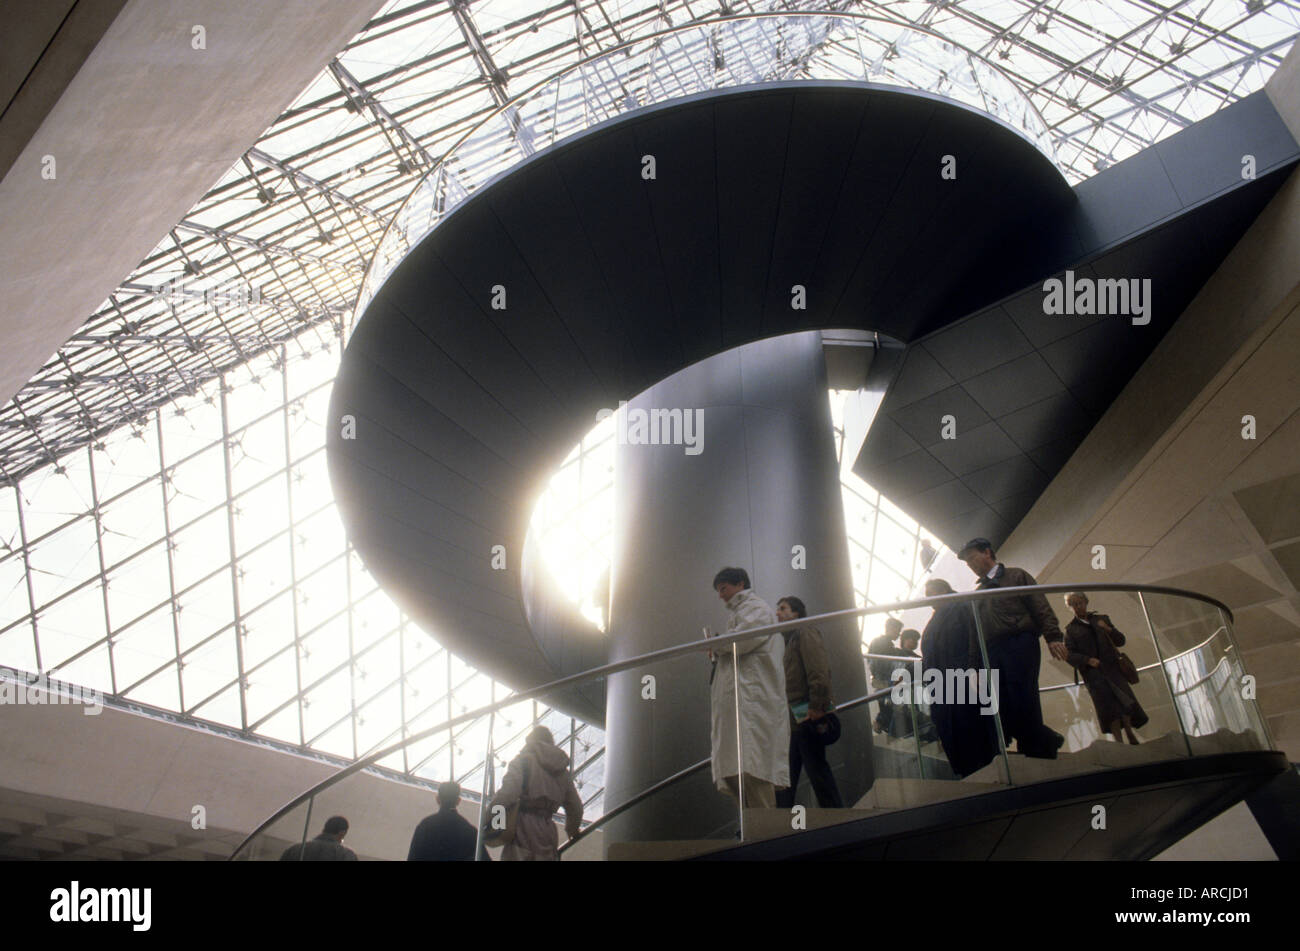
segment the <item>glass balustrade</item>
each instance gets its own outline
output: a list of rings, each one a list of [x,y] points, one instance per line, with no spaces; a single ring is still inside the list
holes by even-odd
[[[1116,585],[1073,589],[1058,584],[1016,591],[951,595],[809,618],[808,623],[921,606],[934,608],[916,656],[866,655],[880,664],[870,692],[837,705],[843,734],[825,755],[843,800],[841,808],[821,808],[805,772],[795,790],[796,809],[741,804],[718,790],[710,768],[711,718],[704,716],[697,731],[660,741],[655,760],[620,787],[606,783],[604,814],[561,849],[566,859],[675,859],[815,828],[1019,786],[1170,760],[1272,749],[1248,676],[1234,644],[1229,611],[1206,598],[1149,587]],[[416,787],[354,764],[340,780],[317,787],[241,845],[236,859],[277,860],[289,846],[316,838],[331,815],[346,815],[352,827],[345,843],[364,859],[405,859],[416,823],[438,809],[434,786]],[[504,700],[380,751],[365,766],[436,757],[449,744],[485,751],[484,765],[457,779],[462,788],[461,814],[477,827],[486,827],[509,765],[523,750],[532,723]],[[637,657],[522,694],[522,702],[545,698],[549,689],[654,675],[706,678],[704,641]],[[746,764],[747,717],[761,716],[753,692],[733,685],[722,721]],[[1057,659],[1026,621],[1046,603],[1065,636],[1066,658]],[[580,778],[600,752],[570,766]],[[714,676],[736,677],[732,663],[719,663]],[[1121,651],[1136,673],[1136,684],[1123,674]],[[566,840],[562,812],[554,820],[560,844]],[[863,758],[870,759],[870,781],[864,783]],[[555,737],[562,750],[569,738]]]

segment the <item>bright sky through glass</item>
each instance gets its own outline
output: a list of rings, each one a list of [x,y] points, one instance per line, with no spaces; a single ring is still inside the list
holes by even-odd
[[[566,457],[535,506],[529,532],[541,550],[542,560],[560,592],[603,632],[606,626],[599,586],[608,583],[614,516],[615,415],[598,423]],[[852,463],[881,400],[881,394],[831,390],[829,396],[837,450],[856,607],[898,601],[915,595],[924,573],[919,561],[919,541],[927,537],[938,551],[946,550],[927,531],[852,472]],[[849,452],[841,450],[847,437]],[[880,619],[863,622],[869,626]]]
[[[1069,179],[1075,183],[1263,87],[1300,32],[1300,0],[1205,0],[1157,4],[1141,0],[1001,0],[854,2],[843,0],[752,0],[708,6],[677,0],[578,0],[574,5],[522,0],[474,0],[462,5],[393,0],[358,34],[140,264],[7,406],[0,408],[0,481],[9,484],[79,448],[251,357],[297,341],[306,326],[320,327],[323,341],[352,313],[363,276],[386,228],[421,179],[451,147],[504,103],[587,58],[654,33],[731,13],[830,11],[863,15],[862,32],[822,31],[804,59],[812,76],[840,72],[865,59],[891,72],[890,82],[949,96],[962,92],[950,69],[935,67],[965,50],[1000,70],[1042,117],[1054,152]],[[184,275],[203,284],[260,289],[263,302],[223,321],[197,296],[163,297],[154,291]],[[626,98],[625,84],[590,74],[565,89],[566,120]],[[791,66],[761,40],[722,48],[725,69],[770,67],[785,78]],[[466,153],[485,170],[504,170],[511,161],[499,136],[489,136]],[[662,56],[678,55],[681,77],[700,73],[683,45],[664,44]],[[928,30],[934,47],[906,55]],[[540,102],[530,122],[551,121]]]

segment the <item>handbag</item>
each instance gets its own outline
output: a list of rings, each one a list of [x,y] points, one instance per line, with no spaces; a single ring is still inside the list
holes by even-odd
[[[1106,631],[1095,627],[1094,629],[1102,631],[1116,656],[1116,663],[1119,670],[1127,682],[1132,685],[1139,683],[1140,677],[1135,665],[1128,656],[1115,645],[1113,640]]]
[[[525,757],[523,764],[523,775],[519,800],[506,807],[504,828],[494,828],[492,824],[492,808],[500,804],[494,803],[489,807],[483,832],[483,841],[485,845],[495,847],[512,844],[516,837],[518,816],[528,788],[530,758]]]

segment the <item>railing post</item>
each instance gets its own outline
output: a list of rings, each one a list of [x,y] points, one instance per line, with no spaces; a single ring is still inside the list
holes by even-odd
[[[739,812],[739,830],[741,842],[745,841],[744,802],[744,772],[738,667],[738,642],[732,642],[734,699],[735,703],[735,716],[737,751],[737,785]]]
[[[920,735],[919,706],[917,702],[918,686],[921,682],[922,678],[915,675],[923,672],[920,667],[922,661],[918,659],[911,662],[912,666],[912,674],[909,678],[907,704],[915,748],[919,778],[924,779],[925,775],[921,740]]]
[[[314,795],[308,800],[306,816],[304,822],[303,833],[300,845],[299,861],[305,860],[305,846],[309,832],[309,828],[310,820],[314,803]]]
[[[495,710],[489,714],[484,767],[483,788],[481,793],[479,813],[478,817],[474,861],[479,861],[484,853],[484,813],[488,805],[489,795],[493,795],[495,791],[493,760],[493,733]],[[521,788],[520,797],[522,801],[526,793],[526,789]],[[491,794],[489,790],[489,780],[493,780]]]
[[[989,658],[987,647],[978,609],[978,601],[973,600],[968,602],[971,609],[985,672],[990,681],[990,689],[997,703],[997,712],[992,715],[1000,754],[1009,785],[1014,785],[1007,753],[1007,746],[1001,722],[1000,678],[994,677]]]
[[[1183,735],[1188,757],[1193,756],[1190,741],[1179,706],[1178,697],[1176,693],[1176,684],[1170,682],[1169,670],[1167,670],[1157,635],[1146,604],[1144,594],[1139,590],[1138,595],[1139,602],[1150,633],[1160,668],[1168,690],[1180,731]]]

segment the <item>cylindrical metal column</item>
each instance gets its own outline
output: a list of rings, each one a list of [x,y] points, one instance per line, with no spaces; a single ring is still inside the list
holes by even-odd
[[[852,583],[820,334],[814,331],[762,341],[704,360],[668,378],[628,403],[616,453],[616,505],[611,607],[612,661],[698,637],[702,626],[724,631],[726,610],[710,583],[724,565],[746,568],[756,593],[774,609],[781,596],[796,595],[812,614],[853,606]],[[611,807],[710,753],[710,665],[704,653],[610,677],[607,708],[606,807]],[[735,803],[716,791],[707,772],[636,806],[611,825],[610,841],[699,838],[736,824]],[[871,731],[866,707],[845,714],[842,740],[827,751],[846,806],[855,803],[870,785]],[[834,697],[843,702],[867,691],[856,625],[849,620],[822,630],[831,661]],[[637,410],[680,410],[703,423],[693,445],[635,444]],[[653,700],[644,677],[654,675]]]

